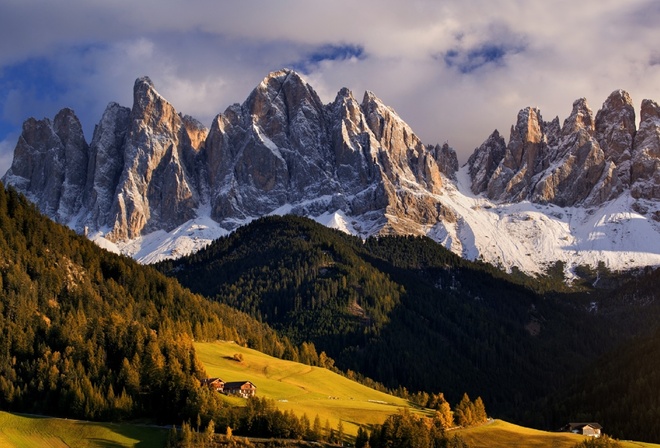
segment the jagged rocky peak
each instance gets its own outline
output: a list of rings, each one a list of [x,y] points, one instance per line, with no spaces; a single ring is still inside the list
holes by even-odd
[[[595,135],[607,158],[614,161],[618,164],[630,159],[633,142],[636,132],[636,121],[635,110],[631,98],[628,93],[622,90],[617,90],[610,95],[596,115],[595,126]]]
[[[438,145],[429,150],[433,151],[435,160],[439,167],[441,172],[450,178],[455,179],[459,166],[457,155],[454,149],[450,147],[448,143],[444,143],[442,146]]]
[[[542,203],[552,203],[562,206],[576,205],[595,206],[615,198],[632,188],[634,197],[647,198],[655,197],[657,181],[656,177],[659,146],[657,111],[653,102],[646,100],[642,103],[640,130],[636,130],[635,110],[630,95],[621,89],[611,93],[595,116],[584,97],[574,101],[571,113],[560,128],[558,117],[551,122],[544,122],[538,109],[526,108],[520,111],[503,156],[499,158],[505,142],[497,135],[492,135],[473,154],[468,161],[472,192],[485,193],[489,198],[499,201],[513,202],[525,199]]]
[[[473,153],[467,161],[468,171],[471,181],[471,189],[473,193],[478,194],[486,190],[489,182],[504,156],[506,149],[506,143],[504,139],[500,134],[498,130],[495,130],[482,145],[475,149]]]
[[[306,146],[310,148],[316,148],[322,143],[319,139],[321,134],[325,134],[324,119],[324,106],[316,92],[299,74],[291,70],[287,69],[271,73],[253,91],[244,104],[250,114],[262,132],[280,147],[287,147],[290,143],[302,150]]]
[[[582,130],[586,131],[589,135],[593,134],[595,125],[593,113],[587,102],[586,98],[581,98],[574,101],[571,113],[565,120],[562,129],[562,136],[568,136],[574,134]]]
[[[654,101],[646,99],[642,102],[640,114],[640,126],[634,140],[633,157],[631,165],[631,193],[635,198],[655,201],[660,200],[660,106]]]
[[[66,108],[57,113],[53,121],[46,118],[39,120],[31,118],[24,122],[22,132],[17,144],[12,165],[3,178],[3,182],[14,186],[28,196],[33,202],[38,203],[43,211],[59,221],[63,221],[80,207],[87,171],[87,157],[88,147],[85,141],[80,121],[71,109]]]
[[[205,157],[208,162],[209,184],[211,188],[212,217],[220,222],[263,215],[287,204],[292,204],[303,199],[330,195],[339,190],[333,174],[324,107],[315,91],[296,73],[290,70],[281,70],[270,74],[256,87],[242,105],[233,105],[215,119],[206,142]]]
[[[536,108],[528,107],[521,110],[518,114],[516,125],[511,128],[510,138],[503,157],[491,177],[486,188],[488,197],[492,199],[518,201],[527,196],[532,177],[547,165],[548,138],[546,132],[548,128],[555,129],[550,124],[543,121],[540,111]],[[478,172],[478,169],[473,168],[472,172]]]
[[[124,166],[119,181],[116,198],[109,213],[115,217],[111,232],[105,237],[114,241],[136,238],[144,231],[171,230],[195,216],[195,209],[199,204],[199,197],[195,183],[194,163],[196,150],[192,146],[191,140],[182,118],[171,104],[156,91],[152,82],[148,77],[137,78],[134,87],[134,101],[130,116],[131,120],[123,149]]]
[[[87,220],[83,223],[86,228],[98,229],[112,222],[110,214],[112,205],[115,198],[115,193],[124,165],[124,154],[123,149],[129,127],[131,109],[112,102],[106,108],[99,123],[96,125],[90,146],[90,151],[88,169],[88,182],[85,190],[84,201],[85,207],[88,211]]]

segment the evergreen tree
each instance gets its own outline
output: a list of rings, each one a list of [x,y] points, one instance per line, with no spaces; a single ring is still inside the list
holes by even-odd
[[[358,448],[364,448],[369,442],[369,436],[366,430],[361,426],[358,429],[355,441],[355,447]]]
[[[485,406],[481,397],[476,397],[478,398],[474,401],[473,408],[474,424],[478,424],[486,422],[488,417],[486,411]]]
[[[341,418],[338,423],[337,430],[337,438],[339,442],[339,443],[343,443],[344,435],[344,426]]]
[[[436,396],[435,410],[437,410],[434,417],[438,425],[443,429],[448,429],[454,427],[454,417],[449,403],[445,400],[444,395],[441,393]]]
[[[467,427],[472,425],[474,421],[473,403],[471,402],[469,397],[467,393],[464,393],[462,398],[455,408],[454,412],[454,416],[457,424],[464,427]]]
[[[318,441],[322,439],[323,435],[322,431],[323,431],[321,423],[321,419],[317,413],[314,419],[310,440],[314,441]]]

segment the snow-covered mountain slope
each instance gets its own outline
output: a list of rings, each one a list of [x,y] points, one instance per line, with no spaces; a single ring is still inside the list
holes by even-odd
[[[16,148],[13,164],[2,180],[26,194],[44,213],[93,239],[101,246],[148,263],[189,254],[254,219],[271,214],[296,214],[362,237],[387,234],[427,235],[468,259],[482,259],[506,269],[516,268],[537,274],[561,260],[570,278],[573,266],[603,264],[614,270],[660,264],[660,107],[653,101],[642,102],[640,130],[635,129],[634,109],[626,92],[614,91],[594,118],[584,98],[575,102],[571,114],[561,126],[558,118],[545,123],[537,109],[525,108],[519,114],[508,145],[496,130],[459,171],[455,152],[446,145],[425,146],[404,121],[369,91],[359,103],[348,89],[341,89],[332,103],[323,105],[313,89],[294,71],[284,70],[269,74],[242,104],[233,104],[215,118],[208,129],[192,118],[181,114],[157,92],[148,77],[137,79],[134,88],[134,105],[129,109],[111,102],[97,126],[90,144],[86,144],[79,121],[71,110],[65,108],[53,120],[26,120]]]
[[[469,259],[480,259],[509,270],[515,266],[528,273],[541,273],[558,261],[563,262],[567,278],[571,278],[575,267],[580,265],[597,266],[600,262],[612,270],[623,270],[647,266],[660,265],[660,223],[634,211],[632,206],[636,201],[628,192],[615,199],[594,207],[562,207],[552,204],[542,204],[525,201],[514,203],[496,203],[482,196],[471,193],[469,186],[471,181],[467,173],[468,167],[464,166],[459,172],[457,184],[449,187],[443,202],[452,207],[460,218],[454,225],[439,224],[427,234],[453,251]],[[648,202],[651,214],[660,210],[660,204]]]
[[[445,194],[437,198],[446,206],[454,210],[458,218],[455,222],[440,222],[425,229],[425,234],[461,256],[473,260],[480,259],[510,271],[514,266],[527,273],[541,274],[558,261],[563,262],[566,279],[573,278],[575,266],[597,266],[601,264],[613,270],[623,270],[660,265],[660,223],[631,210],[631,205],[636,201],[628,193],[599,207],[561,207],[551,204],[537,204],[527,201],[499,204],[470,192],[466,166],[457,173],[457,183],[447,182]],[[161,230],[127,241],[113,243],[98,235],[90,235],[98,244],[110,250],[128,255],[143,263],[151,263],[196,252],[214,239],[229,234],[231,230],[223,228],[207,214],[189,221],[170,232]],[[339,210],[308,216],[323,225],[356,235],[366,235],[356,230],[368,224]],[[291,212],[293,207],[285,206],[271,213],[284,215]],[[660,204],[650,204],[656,212],[660,213]]]

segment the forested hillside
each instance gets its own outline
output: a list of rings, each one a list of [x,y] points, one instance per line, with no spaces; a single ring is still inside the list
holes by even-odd
[[[622,321],[631,326],[640,325],[649,329],[657,328],[649,334],[624,342],[615,350],[602,357],[588,370],[566,388],[555,395],[552,401],[554,422],[558,425],[567,414],[572,421],[598,421],[604,426],[607,432],[621,438],[653,442],[660,441],[660,332],[656,326],[638,317],[634,318],[629,315],[646,313],[648,318],[656,321],[660,314],[658,300],[660,277],[660,271],[655,270],[640,276],[613,294],[620,300],[626,300],[630,308],[638,311],[622,317]]]
[[[277,356],[297,356],[297,349],[271,329],[252,318],[225,305],[211,302],[182,288],[174,279],[169,279],[153,269],[104,251],[86,239],[40,215],[24,198],[13,191],[0,188],[0,409],[80,418],[117,420],[141,417],[154,418],[161,422],[176,423],[218,410],[216,397],[201,389],[197,380],[206,377],[192,346],[192,338],[233,340]]]
[[[618,278],[610,289],[561,293],[522,277],[510,277],[486,265],[464,261],[426,238],[384,237],[363,241],[298,217],[269,217],[250,224],[188,259],[161,264],[159,268],[215,301],[196,295],[154,269],[104,251],[82,237],[40,215],[33,206],[14,191],[0,189],[0,409],[93,419],[119,420],[145,417],[168,423],[194,421],[199,413],[205,423],[246,425],[246,414],[228,408],[197,382],[206,375],[195,354],[191,340],[230,339],[276,356],[331,367],[334,360],[348,376],[369,376],[400,392],[444,392],[448,400],[456,403],[464,392],[482,397],[493,415],[549,429],[575,419],[599,420],[614,436],[658,441],[656,426],[660,404],[657,394],[658,332],[657,271],[650,270],[627,279]]]
[[[303,218],[290,216],[262,218],[186,259],[162,263],[159,268],[197,292],[247,312],[273,326],[297,344],[308,340],[335,359],[340,369],[354,371],[373,378],[392,388],[405,387],[411,391],[443,392],[455,402],[465,390],[474,396],[481,395],[494,414],[539,426],[552,425],[545,399],[620,341],[642,331],[643,312],[631,312],[624,318],[617,300],[604,301],[599,290],[571,294],[554,292],[537,282],[535,291],[526,286],[532,279],[507,276],[488,265],[465,261],[428,239],[416,237],[384,237],[361,240],[327,228]],[[596,312],[593,307],[594,300],[601,305]]]

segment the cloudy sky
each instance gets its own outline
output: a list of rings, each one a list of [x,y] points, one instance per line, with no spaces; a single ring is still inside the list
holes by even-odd
[[[544,119],[566,118],[575,99],[586,96],[595,113],[612,90],[627,89],[637,107],[645,97],[660,101],[660,2],[656,0],[405,0],[318,1],[132,0],[0,0],[0,175],[8,168],[23,120],[30,116],[51,118],[63,107],[72,107],[82,121],[88,142],[106,104],[112,100],[131,107],[133,82],[138,76],[149,75],[160,93],[181,112],[189,114],[209,125],[213,117],[232,103],[244,101],[248,94],[270,71],[286,67],[297,69],[328,103],[342,86],[350,88],[359,99],[369,89],[400,114],[426,144],[447,142],[458,151],[460,163],[497,127],[506,137],[519,109],[528,106],[540,107]]]

